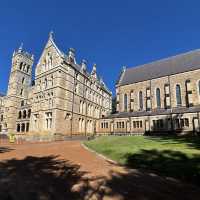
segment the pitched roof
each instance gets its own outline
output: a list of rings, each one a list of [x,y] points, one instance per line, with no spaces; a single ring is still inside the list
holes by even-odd
[[[126,85],[139,82],[171,75],[193,70],[200,69],[200,49],[199,49],[192,51],[182,54],[153,62],[135,67],[129,68],[124,70],[124,71],[121,75],[117,84],[120,85]]]
[[[6,96],[4,94],[0,93],[0,97]]]

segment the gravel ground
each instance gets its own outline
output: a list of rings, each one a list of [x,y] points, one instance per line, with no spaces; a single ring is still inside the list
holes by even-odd
[[[62,142],[45,143],[31,144],[27,143],[21,144],[16,144],[0,143],[0,200],[64,200],[68,199],[71,200],[75,199],[88,200],[149,200],[190,200],[200,200],[200,188],[190,184],[184,183],[172,178],[159,176],[146,171],[135,169],[130,169],[110,163],[97,155],[83,148],[80,141],[64,141]]]

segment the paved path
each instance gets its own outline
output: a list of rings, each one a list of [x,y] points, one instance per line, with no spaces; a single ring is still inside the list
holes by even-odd
[[[85,200],[89,199],[96,200],[158,200],[190,200],[200,200],[200,188],[192,185],[180,182],[174,179],[157,176],[157,175],[134,169],[132,170],[109,163],[103,159],[88,151],[82,147],[80,141],[68,141],[64,142],[14,145],[0,144],[0,200],[68,200],[78,199]]]

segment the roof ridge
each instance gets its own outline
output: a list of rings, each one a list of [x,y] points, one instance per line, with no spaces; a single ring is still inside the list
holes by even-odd
[[[179,57],[188,55],[192,53],[198,52],[199,51],[200,53],[200,49],[195,49],[193,50],[192,50],[182,53],[172,56],[170,56],[166,58],[162,58],[158,60],[156,60],[142,64],[131,67],[128,67],[126,70],[141,68],[147,66],[145,65],[150,65],[155,63],[159,63],[165,61],[170,61],[172,59]]]

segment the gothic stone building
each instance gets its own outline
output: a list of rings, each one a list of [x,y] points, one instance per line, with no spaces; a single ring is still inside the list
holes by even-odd
[[[171,132],[174,133],[190,133],[199,132],[200,108],[200,50],[196,50],[190,52],[154,62],[133,68],[123,69],[119,78],[116,84],[117,106],[117,113],[109,116],[99,121],[98,133],[101,134],[139,134],[162,133],[162,134]]]
[[[36,64],[35,79],[33,82],[32,77],[34,56],[24,51],[21,46],[17,51],[14,52],[12,59],[12,64],[8,87],[7,94],[6,96],[0,95],[0,133],[13,133],[18,134],[39,133],[73,135],[77,134],[80,135],[93,134],[96,130],[96,124],[98,119],[107,115],[111,112],[112,94],[107,88],[102,79],[98,78],[96,71],[96,65],[94,65],[91,73],[88,74],[86,62],[84,59],[81,64],[77,64],[75,57],[75,53],[74,49],[70,49],[67,55],[59,50],[55,43],[51,33],[37,65]]]

